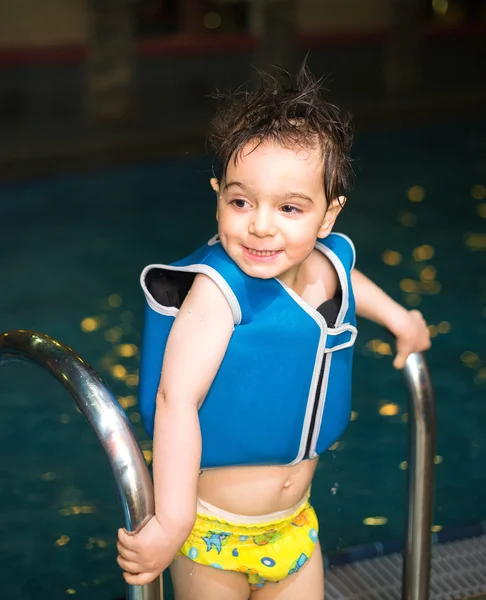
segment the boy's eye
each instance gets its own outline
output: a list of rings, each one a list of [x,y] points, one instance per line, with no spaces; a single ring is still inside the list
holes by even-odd
[[[303,211],[299,208],[295,206],[291,205],[283,205],[281,209],[284,213],[291,214],[296,214],[301,212]]]
[[[233,199],[231,203],[238,208],[245,208],[247,205],[248,204],[246,200],[240,199]]]

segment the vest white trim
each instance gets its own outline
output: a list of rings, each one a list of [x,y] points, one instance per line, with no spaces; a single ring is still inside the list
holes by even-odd
[[[235,330],[222,364],[203,404],[200,417],[203,440],[202,468],[236,465],[273,464],[295,465],[306,457],[314,458],[337,440],[349,419],[352,348],[357,335],[351,286],[351,269],[355,261],[354,246],[347,236],[333,233],[323,241],[316,241],[315,247],[331,261],[338,276],[342,297],[334,327],[328,327],[325,318],[283,282],[277,279],[267,281],[252,278],[244,274],[222,249],[217,235],[192,255],[172,265],[156,264],[147,266],[142,272],[141,283],[149,310],[143,336],[150,347],[143,346],[140,373],[140,410],[148,433],[153,425],[156,392],[166,340],[172,323],[179,310],[176,306],[164,306],[155,300],[147,286],[146,278],[152,269],[177,273],[203,273],[213,280],[225,296],[232,311]],[[292,356],[290,375],[284,375],[285,385],[274,377],[265,381],[259,366],[260,355],[270,365],[271,357],[276,356],[282,366]],[[250,406],[253,418],[265,419],[260,439],[256,429],[250,436],[240,419],[249,419]],[[279,318],[267,326],[267,312],[254,312],[264,299],[264,306],[277,306]],[[231,378],[247,360],[246,347],[247,342],[253,350],[250,361],[252,371],[242,374],[238,380]],[[282,429],[281,450],[275,447]],[[257,459],[260,440],[262,445],[261,459]],[[299,424],[299,431],[290,423]],[[335,356],[339,361],[333,369]],[[241,454],[246,446],[248,455]],[[289,411],[285,416],[279,410]]]

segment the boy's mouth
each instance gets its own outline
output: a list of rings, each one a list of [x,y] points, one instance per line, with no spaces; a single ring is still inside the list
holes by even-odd
[[[281,250],[258,250],[244,246],[243,245],[244,252],[248,255],[253,258],[262,259],[270,259],[276,256],[281,253]]]

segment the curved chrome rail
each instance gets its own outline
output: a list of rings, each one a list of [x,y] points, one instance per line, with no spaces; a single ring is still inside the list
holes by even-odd
[[[147,466],[130,424],[126,415],[97,373],[71,349],[50,337],[37,332],[20,330],[0,334],[0,366],[12,360],[19,360],[31,362],[40,366],[49,372],[67,389],[93,428],[107,456],[114,475],[121,504],[124,527],[129,531],[138,530],[154,513],[153,486]],[[127,586],[127,600],[162,600],[162,578],[160,577],[150,584],[142,586]]]
[[[0,366],[12,360],[25,360],[41,366],[49,372],[70,392],[79,408],[93,428],[105,451],[114,475],[122,508],[123,522],[126,529],[132,531],[139,529],[154,513],[153,487],[147,467],[126,415],[95,371],[70,348],[44,334],[20,330],[0,334]],[[434,462],[436,438],[435,400],[430,376],[423,354],[414,354],[408,357],[403,373],[409,396],[408,511],[406,527],[406,545],[404,551],[403,583],[402,600],[427,600],[429,596],[431,555],[434,479]],[[150,584],[143,586],[127,586],[127,600],[162,600],[162,581],[161,577]]]
[[[424,356],[418,353],[408,356],[403,373],[409,396],[409,421],[407,514],[403,569],[402,600],[425,600],[429,599],[432,539],[432,528],[434,493],[434,462],[436,443],[436,416],[434,392],[429,371]]]

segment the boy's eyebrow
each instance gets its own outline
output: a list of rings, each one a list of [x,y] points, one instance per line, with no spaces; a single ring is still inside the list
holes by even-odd
[[[289,191],[278,195],[283,199],[298,198],[299,198],[307,201],[313,203],[313,202],[312,198],[302,193]]]
[[[304,194],[299,192],[295,192],[287,191],[277,195],[283,199],[299,198],[309,202],[313,203],[312,198]],[[230,187],[235,185],[246,191],[252,191],[249,187],[240,182],[234,181],[233,182],[229,182],[225,184],[224,189],[226,190]]]
[[[230,187],[235,185],[238,186],[244,190],[245,190],[249,189],[242,183],[235,181],[231,182],[226,182],[224,188],[224,190],[228,189]]]

